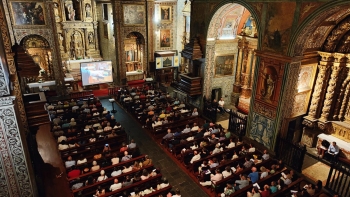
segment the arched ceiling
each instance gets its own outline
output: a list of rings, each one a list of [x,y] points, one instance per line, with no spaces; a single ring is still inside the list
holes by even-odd
[[[241,32],[241,30],[249,17],[251,17],[251,15],[249,11],[244,7],[242,5],[233,3],[230,3],[223,6],[217,10],[212,19],[209,26],[208,31],[207,37],[210,38],[233,38]]]
[[[350,3],[349,5],[337,6],[328,9],[309,22],[308,26],[303,30],[297,39],[295,50],[295,55],[301,55],[303,51],[305,52],[318,51],[320,50],[328,52],[333,52],[350,53]]]

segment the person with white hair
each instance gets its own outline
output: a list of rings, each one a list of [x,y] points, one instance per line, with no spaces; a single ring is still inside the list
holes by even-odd
[[[103,170],[100,171],[100,175],[97,179],[97,182],[103,181],[107,179],[108,179],[107,175],[105,175],[105,171]]]

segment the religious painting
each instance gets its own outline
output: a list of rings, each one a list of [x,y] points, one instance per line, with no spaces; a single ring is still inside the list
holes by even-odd
[[[272,62],[267,60],[266,63],[264,58],[261,58],[259,72],[258,81],[256,91],[256,99],[257,99],[271,106],[277,106],[278,104],[279,97],[282,84],[285,64],[284,62]]]
[[[169,29],[161,29],[160,32],[160,47],[162,48],[167,47],[171,47],[171,30]]]
[[[161,22],[170,22],[172,19],[172,6],[160,6],[160,16]]]
[[[315,69],[317,65],[303,65],[301,68],[298,79],[298,92],[301,92],[307,90],[311,90],[312,88],[313,80],[314,76],[313,78],[314,67]]]
[[[109,37],[109,28],[108,30],[109,26],[108,28],[108,23],[104,23],[103,26],[103,28],[104,38],[108,39]]]
[[[173,65],[173,56],[169,56],[167,57],[162,57],[162,64],[163,68],[172,67]]]
[[[132,41],[128,43],[127,39],[126,41],[125,39],[125,44],[126,62],[128,62],[135,61],[135,57],[136,43],[133,43]]]
[[[145,6],[140,4],[124,4],[123,7],[123,13],[124,21],[124,25],[133,25],[131,26],[138,25],[144,25],[145,23]]]
[[[157,57],[156,60],[156,69],[161,69],[163,67],[162,62],[162,57]]]
[[[228,54],[230,55],[217,55],[215,58],[215,75],[218,76],[227,75],[231,75],[233,74],[234,56],[233,54]]]
[[[291,29],[293,21],[294,11],[295,13],[296,3],[294,2],[289,2],[277,3],[269,3],[268,5],[266,19],[266,23],[267,27],[264,33],[263,42],[263,50],[281,54],[286,54],[287,52],[289,42],[291,34]]]
[[[43,2],[33,2],[13,1],[15,2],[11,2],[12,13],[15,25],[45,25],[45,18],[44,11],[45,7]]]
[[[270,149],[272,149],[274,145],[275,133],[273,133],[274,129],[274,122],[270,119],[266,118],[266,117],[261,115],[254,112],[253,111],[251,127],[249,135],[249,138],[253,139],[262,144]]]

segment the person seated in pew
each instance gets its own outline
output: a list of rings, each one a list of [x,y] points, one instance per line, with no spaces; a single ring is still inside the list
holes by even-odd
[[[71,182],[72,186],[71,189],[74,190],[78,189],[84,186],[83,182],[81,182],[80,178],[78,178],[76,179]]]
[[[212,133],[211,138],[208,138],[210,143],[213,144],[217,144],[219,141],[215,134],[213,134]]]
[[[111,162],[108,161],[106,157],[105,156],[102,160],[101,165],[100,164],[101,168],[107,167],[111,165]]]
[[[282,175],[280,179],[282,179],[285,185],[288,185],[292,183],[290,171],[285,171],[285,173],[283,172],[281,173]]]
[[[100,169],[100,166],[96,163],[98,162],[94,160],[92,163],[91,171],[96,171]]]
[[[197,131],[199,129],[199,125],[198,127],[197,123],[193,123],[193,128],[192,126],[191,131]]]
[[[219,130],[217,125],[215,124],[212,130],[211,131],[212,135],[213,134],[219,133]]]
[[[121,126],[120,122],[116,122],[114,127],[112,128],[115,129],[120,129],[121,127]]]
[[[256,149],[255,148],[251,142],[249,146],[248,152],[252,152],[251,153],[255,152]]]
[[[119,182],[117,178],[116,179],[115,177],[114,182],[110,187],[109,189],[111,192],[122,188],[122,183]]]
[[[221,197],[229,196],[235,192],[235,190],[230,183],[227,183],[225,189],[224,187],[224,191],[221,195]]]
[[[260,173],[260,179],[262,179],[268,176],[268,174],[269,176],[268,171],[270,171],[263,166],[260,167],[260,171],[261,175]]]
[[[149,178],[151,176],[148,171],[149,170],[145,169],[142,171],[141,180],[145,180]]]
[[[276,182],[274,181],[272,181],[270,186],[269,187],[270,193],[272,194],[277,192],[278,190],[277,185],[276,187]]]
[[[262,157],[264,160],[268,160],[270,158],[268,153],[266,149],[263,151],[264,155],[263,153]]]
[[[115,177],[121,175],[122,174],[122,170],[121,167],[116,166],[115,168],[114,166],[112,173],[111,172],[111,177]]]
[[[254,186],[251,192],[249,190],[247,193],[247,197],[261,197],[261,193],[260,195],[259,190],[258,188]]]
[[[87,163],[84,163],[83,167],[79,168],[81,169],[81,174],[85,174],[89,172],[90,172],[90,168]]]
[[[190,161],[190,162],[192,165],[195,161],[200,160],[201,156],[199,152],[198,154],[198,151],[194,151],[193,154],[193,156],[191,160]]]
[[[103,129],[106,133],[107,132],[113,129],[111,128],[113,127],[111,127],[109,122],[107,122],[107,126]]]
[[[71,166],[76,165],[76,161],[71,158],[73,157],[69,156],[68,155],[67,161],[65,163],[66,168],[70,168]]]
[[[315,194],[316,190],[316,188],[314,184],[310,184],[306,185],[302,188],[306,189],[307,193],[309,193],[310,196],[313,196]]]
[[[253,160],[254,164],[258,164],[262,162],[262,156],[260,155],[253,155]]]
[[[234,185],[234,189],[237,190],[241,189],[249,185],[249,180],[247,179],[247,175],[243,174],[244,175],[240,174],[240,176],[239,174],[240,180],[236,180]]]
[[[104,189],[100,186],[99,185],[94,196],[95,197],[101,196],[105,195],[105,189]]]
[[[132,184],[133,183],[131,178],[128,174],[123,182],[122,186],[125,187],[126,187]]]
[[[86,156],[85,158],[82,153],[81,155],[80,153],[79,159],[77,161],[77,165],[82,164],[87,162]]]
[[[66,120],[64,120],[62,125],[62,129],[66,129],[70,127],[70,123]]]
[[[183,134],[191,132],[191,129],[188,124],[187,124],[184,130],[181,131],[182,134],[183,132]]]
[[[104,181],[105,180],[109,178],[107,177],[109,176],[105,175],[105,171],[103,170],[100,171],[100,176],[98,177],[96,182]]]
[[[120,152],[123,152],[128,150],[128,147],[124,141],[122,144],[122,147],[120,148]]]
[[[277,185],[276,186],[278,190],[282,190],[285,186],[284,181],[282,179],[278,179],[277,181]]]
[[[71,118],[70,123],[69,123],[71,127],[73,126],[77,126],[75,125],[77,124],[74,118]]]
[[[220,173],[220,169],[216,169],[215,171],[215,175],[211,175],[213,174],[209,175],[211,176],[210,181],[202,182],[199,183],[203,186],[209,186],[213,183],[212,182],[215,184],[217,182],[222,180],[223,178],[223,176],[221,172]]]
[[[189,137],[186,138],[186,141],[190,141],[194,140],[194,137],[192,133],[191,134],[190,132]]]
[[[121,161],[123,162],[126,161],[130,160],[132,157],[132,155],[129,155],[128,151],[124,151],[124,156],[123,156]]]
[[[131,139],[130,144],[128,146],[129,151],[131,149],[137,148],[135,147],[137,146],[134,139]]]
[[[132,165],[130,163],[126,163],[123,167],[122,172],[123,173],[131,172],[132,170]]]
[[[207,130],[206,128],[205,132],[204,132],[202,137],[209,136],[211,135],[211,133],[208,128]]]
[[[67,176],[69,179],[72,178],[78,177],[80,174],[81,173],[79,169],[78,170],[74,164],[72,167],[71,165],[71,172],[70,170],[67,174]]]
[[[198,145],[196,141],[194,141],[192,146],[189,147],[193,150],[198,149]]]
[[[162,124],[168,124],[169,122],[166,116],[162,122]]]
[[[237,151],[234,151],[233,155],[231,160],[234,160],[240,157],[237,155]]]
[[[150,159],[148,155],[145,155],[144,161],[142,163],[143,168],[144,167],[152,164],[152,159]]]
[[[69,147],[65,140],[62,140],[60,144],[59,142],[58,149],[60,150],[64,150],[69,148]]]
[[[215,146],[215,147],[211,153],[211,155],[213,155],[221,152],[222,150],[220,148],[220,143],[217,143]]]
[[[167,178],[163,177],[161,180],[161,183],[157,185],[157,190],[159,190],[169,186],[169,182],[168,182]]]
[[[198,116],[199,115],[197,109],[198,108],[194,108],[192,113],[191,116]]]
[[[259,172],[258,174],[257,169],[256,167],[252,167],[251,170],[252,171],[248,176],[248,177],[253,184],[257,182],[259,179]]]
[[[235,147],[235,141],[234,143],[233,138],[230,138],[230,143],[225,147],[227,148],[231,148]]]
[[[154,127],[162,125],[162,122],[160,118],[158,117],[157,121],[156,121],[153,123],[152,124],[153,129]]]
[[[141,169],[142,167],[142,163],[141,165],[139,161],[135,161],[132,167],[132,170],[136,171]]]
[[[220,132],[219,142],[220,141],[222,141],[226,139],[225,134],[224,132]]]
[[[222,172],[223,178],[225,178],[232,175],[233,173],[233,172],[230,166],[226,166],[224,171]]]
[[[216,159],[218,158],[213,157],[215,158],[210,159],[208,162],[208,163],[211,169],[212,168],[216,168],[219,164],[218,160]]]
[[[132,177],[132,182],[135,183],[141,181],[141,172],[140,171],[135,173],[133,179]]]

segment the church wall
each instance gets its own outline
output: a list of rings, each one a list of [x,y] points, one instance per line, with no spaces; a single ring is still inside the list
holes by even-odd
[[[111,60],[114,69],[114,73],[118,70],[117,68],[116,51],[114,29],[113,27],[114,23],[112,14],[113,12],[111,3],[106,3],[108,9],[107,10],[108,15],[105,18],[108,16],[108,20],[104,20],[103,9],[103,4],[105,3],[97,3],[96,6],[96,10],[98,26],[98,33],[99,43],[101,54],[103,60]],[[116,75],[114,75],[114,81],[116,81]]]

